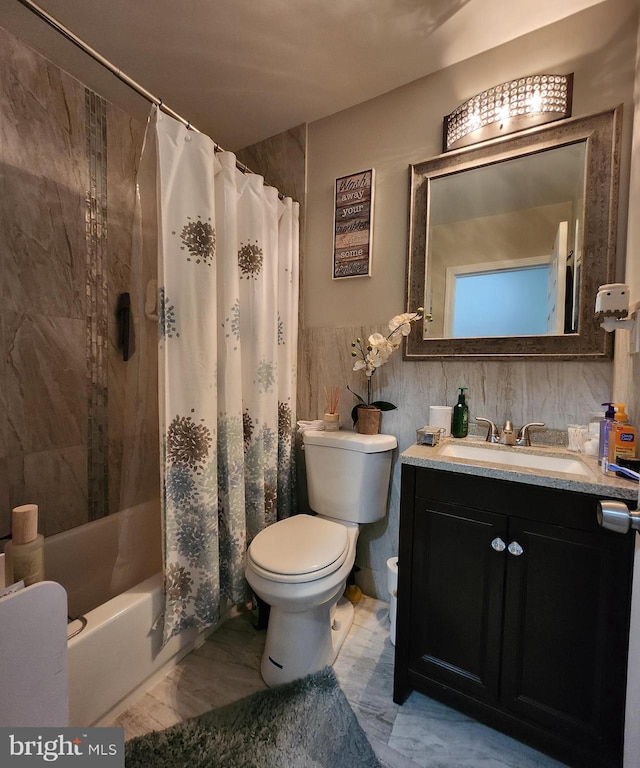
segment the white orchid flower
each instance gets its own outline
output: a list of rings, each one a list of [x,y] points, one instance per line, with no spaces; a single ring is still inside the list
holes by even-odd
[[[379,367],[385,361],[381,361],[377,356],[373,356],[368,352],[364,359],[357,360],[353,368],[354,371],[359,370],[364,370],[365,374],[369,377],[373,374],[377,367]]]
[[[382,358],[382,362],[386,362],[389,358],[396,348],[391,341],[391,340],[379,333],[370,334],[368,341],[369,345],[372,349],[370,353],[374,352],[378,357]]]
[[[393,336],[400,334],[403,336],[407,336],[411,331],[411,322],[420,318],[416,316],[416,313],[405,313],[393,317],[389,323],[389,328]]]
[[[395,350],[399,348],[403,338],[410,333],[412,322],[421,319],[423,310],[420,306],[416,312],[397,315],[389,323],[390,333],[385,336],[379,333],[374,333],[369,336],[367,346],[364,345],[361,338],[357,338],[351,345],[352,349],[351,355],[356,359],[353,369],[354,371],[363,370],[367,378],[367,397],[366,401],[356,393],[353,393],[358,399],[362,405],[371,405],[371,378],[377,369],[387,362]],[[385,406],[387,410],[396,408],[393,404],[380,401],[375,405]],[[354,416],[354,423],[358,419]]]

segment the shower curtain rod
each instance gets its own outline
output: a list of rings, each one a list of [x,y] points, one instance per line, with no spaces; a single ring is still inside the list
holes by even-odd
[[[18,2],[31,11],[101,65],[107,69],[130,88],[163,111],[177,120],[191,130],[200,133],[192,124],[172,109],[165,105],[162,100],[151,93],[95,50],[32,0],[18,0]],[[254,173],[251,169],[236,158],[236,166],[244,173]],[[215,151],[220,152],[226,151],[212,139]]]

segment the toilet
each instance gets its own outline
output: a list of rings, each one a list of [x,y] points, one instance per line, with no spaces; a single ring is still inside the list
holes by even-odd
[[[386,515],[393,449],[397,447],[396,437],[389,435],[364,435],[347,431],[314,431],[303,433],[309,505],[316,515],[301,514],[279,521],[260,532],[252,541],[247,554],[246,578],[254,593],[271,606],[264,653],[261,664],[261,676],[269,686],[285,683],[333,664],[354,619],[353,605],[342,597],[348,577],[354,565],[360,524],[376,522]]]

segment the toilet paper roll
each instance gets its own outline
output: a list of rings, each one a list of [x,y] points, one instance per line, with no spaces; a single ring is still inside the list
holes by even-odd
[[[444,429],[443,436],[448,436],[451,434],[452,406],[430,406],[429,413],[429,426]]]
[[[387,560],[387,586],[389,594],[393,596],[397,592],[398,574],[398,557],[392,557]]]

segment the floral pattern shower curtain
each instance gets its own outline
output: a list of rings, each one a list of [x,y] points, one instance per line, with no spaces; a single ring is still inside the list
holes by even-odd
[[[155,122],[158,159],[159,271],[160,322],[159,380],[165,592],[164,641],[186,628],[211,626],[219,620],[221,601],[238,602],[246,598],[244,564],[247,545],[263,527],[291,513],[293,500],[293,456],[298,299],[298,203],[284,199],[259,176],[239,172],[232,153],[216,153],[211,139],[156,111]]]

